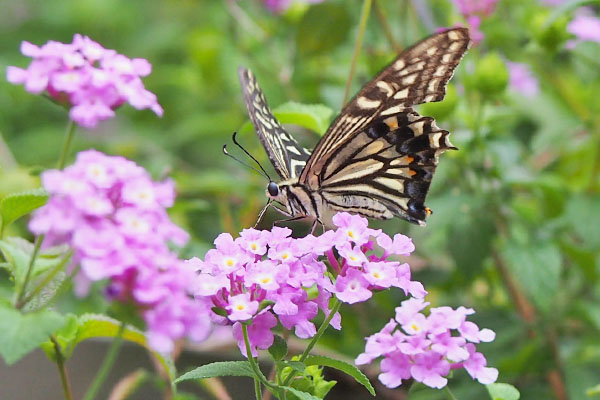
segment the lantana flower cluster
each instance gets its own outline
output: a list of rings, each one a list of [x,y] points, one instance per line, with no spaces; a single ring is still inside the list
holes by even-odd
[[[337,230],[330,230],[317,237],[310,235],[299,239],[291,238],[291,229],[275,227],[269,232],[246,228],[236,240],[228,233],[220,234],[215,241],[216,248],[208,251],[204,260],[195,258],[189,261],[199,272],[197,298],[211,307],[213,321],[222,324],[233,324],[233,331],[241,351],[245,356],[246,351],[241,328],[241,322],[247,325],[252,354],[256,354],[258,349],[267,349],[273,342],[274,337],[272,329],[280,323],[286,329],[293,330],[298,338],[310,338],[316,334],[316,327],[312,321],[320,308],[326,316],[331,312],[329,301],[332,296],[345,303],[353,304],[369,299],[374,291],[395,287],[402,289],[407,294],[420,298],[426,294],[422,284],[411,280],[411,272],[408,264],[390,259],[394,255],[408,255],[415,249],[409,237],[398,234],[392,238],[378,230],[369,229],[366,218],[339,212],[332,220]],[[335,329],[341,329],[340,315],[336,313],[331,322]]]
[[[483,354],[476,351],[476,343],[494,341],[495,333],[488,329],[480,329],[475,323],[465,320],[467,316],[475,313],[473,309],[462,307],[455,309],[448,307],[431,308],[428,316],[421,312],[430,304],[422,299],[411,298],[401,303],[401,306],[396,308],[396,316],[379,332],[367,338],[366,350],[354,362],[359,365],[370,363],[379,357],[383,357],[379,379],[386,386],[392,388],[400,386],[403,380],[411,378],[433,388],[441,388],[447,385],[447,376],[452,369],[464,368],[472,378],[483,384],[494,383],[498,376],[498,370],[486,366],[487,362]]]
[[[172,206],[175,197],[174,184],[170,179],[160,182],[153,181],[147,171],[133,162],[122,157],[112,157],[91,149],[78,154],[75,163],[63,170],[48,170],[42,174],[42,183],[50,195],[48,203],[34,213],[29,225],[31,232],[45,235],[45,245],[68,243],[73,250],[73,263],[81,268],[76,280],[79,292],[83,294],[91,281],[108,280],[107,294],[113,299],[134,303],[140,310],[147,324],[149,343],[156,350],[166,352],[172,349],[173,341],[186,336],[195,340],[202,340],[209,332],[205,306],[193,299],[192,293],[196,272],[168,248],[168,241],[182,247],[188,239],[188,234],[171,222],[165,208]]]
[[[65,43],[50,41],[40,47],[26,41],[21,43],[21,53],[34,59],[26,69],[12,66],[7,67],[7,80],[14,84],[24,84],[27,91],[36,94],[45,92],[54,99],[70,106],[70,119],[83,127],[94,128],[98,122],[114,117],[114,109],[127,102],[137,109],[148,108],[161,117],[164,111],[157,101],[157,96],[145,89],[141,78],[150,74],[151,66],[147,60],[140,58],[131,59],[110,49],[106,49],[86,36],[75,34],[72,43]]]
[[[513,62],[508,62],[506,63],[509,73],[509,84],[510,88],[526,97],[535,97],[539,92],[539,83],[528,64]]]

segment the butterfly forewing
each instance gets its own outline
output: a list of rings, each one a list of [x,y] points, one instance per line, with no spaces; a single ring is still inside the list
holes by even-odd
[[[359,92],[344,108],[317,145],[304,170],[299,181],[314,185],[313,174],[319,174],[323,164],[334,151],[336,147],[344,143],[346,139],[366,128],[372,121],[380,117],[394,115],[402,112],[417,104],[442,100],[445,94],[446,86],[470,43],[468,29],[464,28],[455,28],[431,36],[414,45],[402,53],[370,82],[363,87]]]
[[[287,179],[299,176],[307,161],[311,153],[306,149],[299,145],[297,141],[289,134],[285,130],[271,112],[264,95],[258,84],[254,74],[250,71],[244,68],[239,68],[238,72],[244,96],[245,103],[250,117],[261,142],[263,145],[274,167],[282,179]]]

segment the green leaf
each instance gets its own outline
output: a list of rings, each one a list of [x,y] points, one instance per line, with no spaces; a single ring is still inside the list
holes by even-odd
[[[282,360],[288,352],[287,343],[282,337],[278,335],[274,335],[274,343],[270,346],[268,350],[272,357],[276,361]]]
[[[332,49],[345,41],[352,26],[352,20],[346,8],[342,4],[322,3],[312,7],[304,14],[302,19],[299,24],[296,36],[296,46],[301,57],[327,52],[331,52]]]
[[[41,188],[22,192],[9,194],[0,201],[0,215],[2,219],[1,229],[2,233],[6,227],[17,219],[44,205],[48,199],[48,195],[46,191]]]
[[[77,319],[76,333],[72,334],[73,327],[69,326],[67,330],[57,337],[57,339],[61,346],[66,357],[70,357],[77,344],[87,339],[105,337],[112,338],[116,336],[119,330],[121,323],[115,319],[99,314],[84,314]],[[151,351],[164,368],[171,380],[174,380],[176,373],[174,364],[169,356],[154,351],[150,348],[144,333],[134,328],[128,326],[123,333],[123,339],[140,345]]]
[[[289,387],[283,387],[282,385],[282,388],[290,392],[295,395],[298,399],[303,400],[320,400],[322,399],[311,394],[288,386]]]
[[[368,379],[357,367],[353,365],[340,360],[338,360],[323,356],[313,356],[309,356],[305,361],[306,366],[316,365],[324,366],[336,369],[345,373],[353,377],[356,381],[362,385],[369,391],[371,395],[375,396],[375,391],[372,385]]]
[[[216,362],[204,365],[186,373],[177,378],[173,383],[178,383],[186,380],[197,379],[201,379],[225,376],[244,376],[253,378],[255,375],[248,361],[227,361],[225,362]]]
[[[0,354],[7,364],[12,364],[20,359],[48,339],[48,336],[56,330],[62,327],[65,321],[65,317],[53,311],[48,310],[44,310],[26,314],[22,314],[18,311],[6,305],[0,304]]]
[[[597,385],[587,389],[586,391],[586,395],[589,397],[596,396],[600,396],[600,384]]]
[[[509,384],[505,383],[495,383],[486,385],[488,391],[492,400],[517,400],[520,398],[520,394],[518,390],[513,386]]]
[[[29,242],[21,238],[15,237],[10,237],[0,241],[0,250],[6,260],[10,265],[9,269],[14,279],[16,291],[20,293],[33,251],[33,245]],[[53,253],[49,254],[39,254],[34,264],[30,277],[32,281],[39,277],[46,272],[54,269],[66,263],[67,259],[58,255]]]
[[[287,102],[275,108],[273,112],[277,119],[283,124],[294,124],[311,130],[321,135],[325,133],[330,124],[333,113],[333,109],[321,104],[305,104],[294,102]]]
[[[527,294],[540,309],[545,312],[551,312],[555,296],[559,288],[559,284],[561,271],[561,255],[559,249],[553,243],[533,243],[524,245],[510,242],[505,245],[502,252],[510,267],[512,272],[516,279],[521,285]]]

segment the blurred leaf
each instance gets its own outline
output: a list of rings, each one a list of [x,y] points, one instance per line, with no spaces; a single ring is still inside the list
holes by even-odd
[[[0,230],[0,236],[7,226],[17,219],[44,205],[48,199],[48,195],[46,191],[40,188],[23,192],[9,194],[0,201],[0,215],[2,219]]]
[[[65,321],[65,317],[51,310],[44,310],[26,314],[22,314],[18,311],[6,305],[0,303],[0,353],[7,364],[12,364],[20,359],[43,342],[48,340],[48,336],[63,325]]]
[[[586,391],[586,395],[590,397],[597,396],[599,396],[600,398],[600,384],[599,384],[595,386],[587,389]]]
[[[567,203],[566,209],[564,217],[577,235],[580,241],[579,245],[587,249],[594,250],[600,249],[600,203],[597,196],[580,194],[582,195],[573,196]]]
[[[298,51],[302,57],[311,56],[321,53],[328,52],[343,42],[346,38],[352,26],[352,20],[346,9],[343,5],[325,2],[311,7],[304,15],[299,25],[296,35],[296,44]]]
[[[33,245],[22,238],[16,237],[10,237],[0,241],[0,250],[10,265],[10,271],[14,279],[16,292],[20,292],[24,281],[31,258],[33,250]],[[68,258],[62,257],[56,254],[40,254],[36,259],[30,275],[31,282],[46,272],[65,265]]]
[[[329,126],[331,121],[330,120],[333,113],[332,109],[324,105],[318,104],[303,104],[295,102],[287,102],[274,109],[274,114],[282,124],[293,124],[304,127],[317,133],[322,136]]]
[[[228,361],[224,362],[216,362],[204,365],[186,373],[177,378],[173,383],[178,383],[186,380],[199,379],[226,376],[236,376],[255,377],[254,373],[248,361]]]
[[[507,261],[512,273],[516,280],[524,290],[530,299],[545,313],[551,312],[559,285],[561,270],[561,257],[560,252],[557,246],[551,243],[545,242],[536,242],[528,244],[519,244],[512,242],[507,242],[502,251],[503,256]]]
[[[336,369],[345,373],[353,377],[356,381],[362,385],[369,391],[372,396],[375,396],[375,391],[373,387],[367,377],[355,366],[346,362],[323,356],[309,356],[305,361],[305,365],[309,366],[313,365],[324,366]]]
[[[520,398],[520,394],[518,390],[513,386],[509,384],[505,383],[495,383],[486,385],[488,391],[492,400],[517,400]]]
[[[59,333],[56,338],[63,350],[65,357],[70,357],[77,345],[84,340],[92,338],[113,338],[117,336],[121,323],[116,320],[101,314],[84,314],[75,320],[70,315],[67,326]],[[165,370],[172,381],[175,377],[176,373],[173,361],[169,356],[154,351],[149,346],[144,333],[132,327],[127,326],[123,334],[123,339],[140,345],[149,350],[160,363]],[[51,342],[44,343],[44,349],[49,357],[52,358]]]
[[[274,335],[274,340],[273,345],[270,346],[268,350],[271,355],[276,362],[283,359],[287,353],[288,350],[286,341],[279,335]]]
[[[503,93],[507,86],[509,81],[509,77],[508,70],[504,61],[498,53],[494,52],[489,52],[478,60],[474,72],[467,77],[465,83],[485,97],[492,98],[496,97]]]

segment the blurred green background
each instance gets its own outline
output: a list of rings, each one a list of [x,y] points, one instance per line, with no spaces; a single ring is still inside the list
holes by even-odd
[[[566,29],[582,4],[593,6],[588,10],[598,16],[598,1],[568,1],[554,8],[536,0],[500,0],[495,11],[482,20],[483,41],[471,49],[457,70],[445,102],[419,107],[420,112],[436,117],[440,126],[451,131],[453,143],[461,150],[443,155],[426,204],[435,211],[424,229],[400,220],[373,223],[390,234],[401,232],[412,237],[417,249],[410,261],[416,276],[429,291],[432,305],[469,306],[476,310],[474,321],[497,332],[496,342],[480,346],[490,365],[500,368],[500,381],[517,385],[524,399],[586,399],[594,393],[587,390],[600,383],[600,196],[600,45],[591,41],[565,46],[573,36]],[[147,58],[153,65],[153,73],[144,80],[166,111],[163,118],[125,106],[117,112],[117,117],[90,131],[78,128],[71,160],[77,150],[93,148],[137,160],[157,178],[169,175],[177,181],[178,200],[170,215],[193,235],[182,256],[202,256],[219,232],[235,233],[253,224],[264,200],[265,179],[222,155],[221,148],[237,129],[240,141],[271,170],[269,162],[248,122],[237,77],[238,65],[253,69],[273,109],[289,101],[327,106],[335,115],[340,109],[352,59],[362,2],[357,0],[329,0],[313,5],[298,2],[281,15],[270,12],[260,0],[136,0],[20,1],[0,0],[0,71],[11,65],[25,67],[30,61],[18,51],[22,39],[40,45],[51,39],[69,43],[76,32],[128,56]],[[65,109],[0,79],[0,195],[39,186],[38,172],[55,164],[68,118]],[[398,51],[442,27],[466,22],[449,0],[379,0],[373,4],[350,93],[371,79]],[[330,349],[352,358],[362,351],[365,337],[380,329],[404,297],[395,291],[378,294],[373,301],[345,310],[342,333],[330,332],[323,341]],[[324,106],[305,113],[289,112],[289,103],[276,113],[285,122],[315,120],[320,132],[289,126],[302,143],[312,148],[323,131]],[[539,83],[539,93],[528,97],[509,85],[507,61],[526,63]],[[449,384],[459,399],[484,399],[486,390],[460,371]],[[436,399],[444,396],[431,389],[411,394],[411,399]],[[24,220],[12,228],[13,235],[27,232]],[[382,395],[397,398],[406,388]],[[265,226],[278,215],[269,214]],[[292,225],[303,232],[304,225]]]

